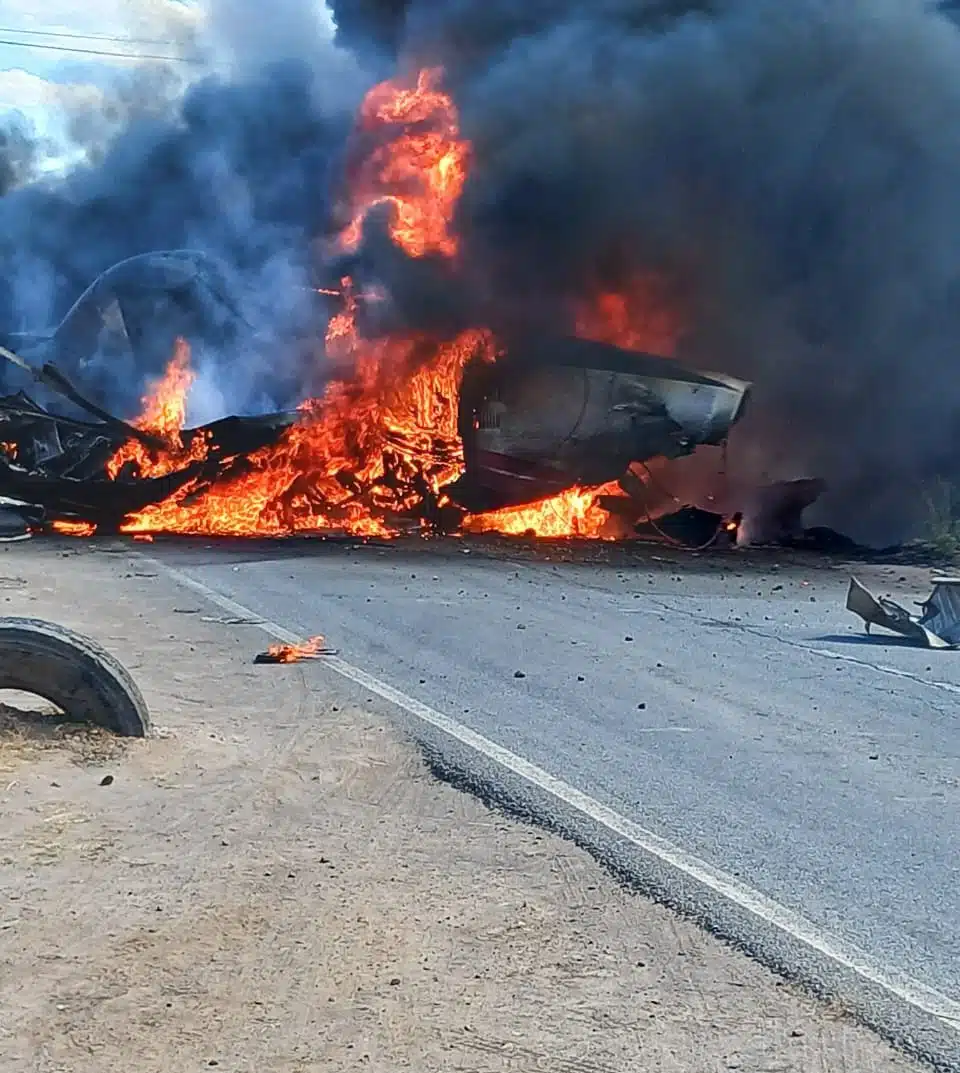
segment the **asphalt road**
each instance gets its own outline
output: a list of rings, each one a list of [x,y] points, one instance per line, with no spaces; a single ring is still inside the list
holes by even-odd
[[[155,546],[150,555],[301,637],[322,633],[346,661],[521,757],[658,836],[869,956],[886,974],[960,998],[960,735],[960,655],[868,640],[842,606],[848,572],[737,557],[669,560],[669,552],[641,565],[503,559],[457,543],[440,548],[214,549]],[[774,927],[766,941],[737,918],[713,913],[722,931],[783,969],[817,983],[829,973],[815,957],[805,968],[803,948],[783,945]],[[925,574],[895,569],[866,571],[865,579],[899,595],[922,596]],[[878,1011],[872,1020],[904,1039],[922,1032],[880,993],[860,1004]],[[660,876],[657,892],[684,906],[683,881]],[[497,764],[478,756],[475,767],[487,783],[498,780]],[[927,1051],[958,1056],[950,1032]]]

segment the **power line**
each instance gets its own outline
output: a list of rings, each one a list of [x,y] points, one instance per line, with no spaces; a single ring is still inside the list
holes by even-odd
[[[25,48],[95,56],[139,60],[148,60],[197,65],[202,65],[204,61],[180,56],[163,55],[143,53],[120,52],[76,47],[35,42],[16,41],[4,39],[0,39],[0,46]]]
[[[102,41],[124,44],[151,45],[158,46],[171,44],[168,40],[149,38],[123,37],[107,34],[87,34],[54,30],[45,30],[23,29],[11,27],[0,27],[0,34],[14,34],[18,36],[30,36],[51,37],[75,40]]]

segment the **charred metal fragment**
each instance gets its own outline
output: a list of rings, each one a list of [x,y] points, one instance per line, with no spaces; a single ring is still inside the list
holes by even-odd
[[[126,516],[162,501],[192,482],[198,483],[198,492],[207,490],[213,483],[238,475],[246,457],[278,440],[297,418],[295,412],[248,417],[230,417],[180,433],[185,448],[201,436],[209,447],[205,457],[163,477],[145,478],[125,470],[111,480],[106,467],[120,445],[129,439],[122,423],[97,424],[49,412],[23,392],[0,398],[0,495],[42,508],[45,520],[87,521],[107,530],[118,527]],[[159,440],[163,452],[170,446]]]
[[[108,379],[114,398],[119,385],[129,385],[131,406],[138,404],[139,373],[163,369],[178,337],[222,346],[230,342],[245,324],[230,291],[225,269],[211,256],[192,250],[152,251],[126,259],[110,267],[93,281],[55,327],[38,331],[0,334],[0,342],[23,359],[31,371],[49,364],[62,375],[78,379],[96,394]],[[50,385],[60,395],[62,385]]]
[[[199,436],[205,437],[211,448],[222,457],[248,455],[277,442],[281,437],[300,417],[299,413],[288,411],[254,416],[230,416],[193,429],[184,430],[179,436],[186,448]]]
[[[786,543],[801,539],[805,531],[802,521],[804,511],[819,499],[826,489],[826,482],[820,479],[801,479],[777,482],[754,489],[747,497],[740,515],[737,537],[738,545]]]
[[[72,520],[87,521],[106,528],[119,526],[124,517],[167,498],[201,473],[203,462],[162,477],[128,481],[112,481],[108,479],[80,479],[27,471],[16,465],[0,461],[0,495],[25,503],[43,507],[47,520]]]
[[[590,341],[540,338],[508,345],[493,363],[478,361],[468,366],[463,379],[459,408],[459,430],[464,449],[465,473],[446,489],[453,500],[470,511],[484,511],[538,501],[575,486],[599,485],[619,478],[632,463],[658,457],[677,458],[705,445],[721,443],[742,415],[751,385],[722,375],[693,372],[671,360]]]
[[[51,362],[46,362],[38,367],[33,366],[4,346],[0,346],[0,356],[28,373],[39,383],[49,387],[76,406],[96,417],[107,427],[114,430],[124,438],[137,440],[145,446],[155,449],[165,446],[162,440],[115,417],[108,411],[85,398],[61,372]]]
[[[640,538],[646,537],[658,542],[664,539],[685,548],[703,548],[719,540],[724,533],[724,519],[721,515],[692,506],[687,506],[670,514],[637,524],[635,531]],[[731,546],[733,542],[733,534],[723,541],[724,546]]]
[[[877,597],[855,578],[851,578],[845,606],[864,621],[866,633],[870,633],[871,626],[876,625],[898,634],[920,646],[937,649],[954,649],[960,646],[960,577],[934,577],[933,582],[933,593],[920,604],[921,614],[916,616],[894,601],[884,597]]]

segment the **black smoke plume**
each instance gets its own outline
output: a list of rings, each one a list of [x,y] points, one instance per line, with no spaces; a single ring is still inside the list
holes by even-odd
[[[678,357],[755,381],[751,414],[735,433],[730,462],[743,480],[824,476],[830,481],[829,518],[858,536],[885,540],[905,535],[917,518],[918,489],[935,474],[960,481],[960,384],[954,352],[960,333],[960,34],[946,14],[919,0],[332,0],[339,44],[353,51],[371,78],[429,63],[443,65],[473,151],[470,177],[458,211],[464,295],[493,319],[572,327],[576,302],[599,286],[615,288],[638,273],[655,273],[683,302],[686,331]],[[221,256],[270,310],[315,261],[312,240],[329,228],[349,122],[340,91],[336,107],[324,106],[324,75],[304,57],[301,33],[269,37],[272,67],[258,68],[257,35],[246,34],[246,58],[232,83],[213,79],[194,87],[169,118],[132,119],[94,168],[80,171],[58,186],[22,186],[0,199],[1,314],[15,320],[47,293],[62,304],[112,261],[152,247],[197,246]],[[399,318],[415,321],[440,306],[450,324],[463,314],[430,269],[412,266],[382,243],[382,229],[374,225],[360,255],[366,275],[393,291]],[[270,367],[246,374],[246,357],[230,367],[244,405],[269,392]],[[224,17],[251,5],[219,2]],[[326,80],[328,99],[341,80]]]
[[[936,473],[960,480],[960,125],[960,33],[948,18],[920,0],[737,0],[691,3],[627,0],[334,0],[333,9],[344,43],[445,65],[476,157],[457,220],[474,289],[497,306],[550,324],[569,317],[578,294],[636,270],[658,272],[685,294],[687,334],[679,356],[756,382],[752,412],[733,438],[731,462],[743,478],[827,476],[832,488],[826,504],[832,520],[868,537],[902,536],[914,521],[919,486]]]
[[[246,0],[211,0],[211,30],[218,48],[229,57],[228,73],[201,78],[182,93],[171,92],[178,72],[156,66],[115,85],[99,111],[74,114],[71,126],[78,147],[86,149],[85,161],[64,177],[51,179],[36,171],[42,153],[21,122],[8,122],[0,141],[0,332],[34,332],[54,326],[93,279],[117,262],[144,252],[187,247],[213,257],[222,265],[251,330],[241,353],[207,355],[200,372],[201,419],[291,403],[301,393],[305,374],[300,355],[288,342],[314,313],[309,288],[313,280],[311,244],[327,225],[328,199],[354,109],[364,87],[353,60],[338,53],[318,31],[310,2],[293,3],[267,18]],[[95,390],[101,402],[129,415],[139,410],[139,395],[164,358],[160,355],[147,367],[130,370],[105,364],[85,386]]]

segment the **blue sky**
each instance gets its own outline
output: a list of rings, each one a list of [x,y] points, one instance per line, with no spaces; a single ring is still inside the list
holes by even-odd
[[[96,106],[103,90],[118,73],[140,61],[28,46],[49,45],[131,53],[146,52],[175,55],[177,36],[194,24],[201,24],[205,13],[201,3],[175,0],[87,0],[82,4],[61,0],[0,0],[0,41],[22,41],[22,45],[0,44],[0,114],[15,110],[26,116],[40,133],[59,138],[65,108]],[[148,39],[171,43],[171,48],[57,36],[61,34]]]
[[[282,0],[284,17],[277,19],[277,9],[266,0],[86,0],[82,5],[70,0],[0,0],[0,41],[18,44],[0,43],[0,114],[18,110],[32,123],[39,134],[62,141],[66,112],[97,106],[106,88],[122,73],[144,61],[134,58],[96,56],[66,49],[177,56],[183,41],[196,35],[211,49],[219,69],[235,67],[263,49],[278,51],[297,45],[317,50],[318,42],[330,43],[332,24],[323,0]],[[211,69],[182,64],[176,67],[186,81]],[[59,35],[90,35],[91,39]]]

